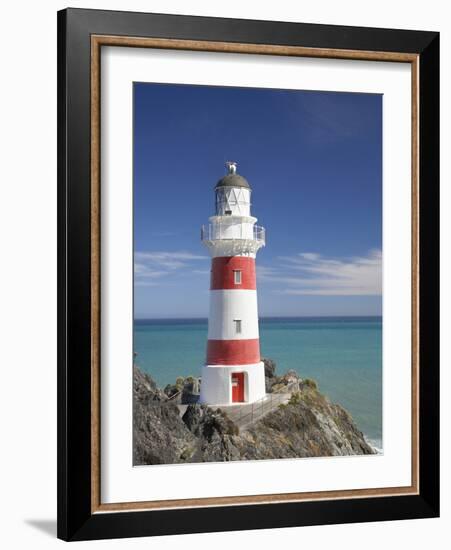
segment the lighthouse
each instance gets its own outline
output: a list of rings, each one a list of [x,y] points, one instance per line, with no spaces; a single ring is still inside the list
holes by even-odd
[[[237,403],[252,403],[265,396],[265,381],[264,366],[260,356],[255,259],[258,250],[265,245],[265,229],[256,225],[257,219],[251,215],[251,188],[247,180],[237,173],[237,162],[226,162],[227,174],[219,180],[215,187],[215,214],[209,218],[209,224],[202,227],[201,238],[211,254],[210,302],[206,364],[202,367],[200,402],[213,405],[229,405]]]

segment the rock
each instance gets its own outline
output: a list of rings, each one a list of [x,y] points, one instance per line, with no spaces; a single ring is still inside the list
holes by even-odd
[[[261,358],[264,364],[265,372],[265,388],[267,393],[271,393],[275,392],[284,391],[285,387],[294,383],[300,382],[300,378],[296,371],[292,370],[287,371],[284,375],[278,377],[275,373],[276,369],[276,364],[273,360],[265,358]],[[288,387],[286,391],[289,391]]]
[[[272,387],[274,383],[275,372],[276,368],[276,364],[273,360],[265,358],[261,358],[264,364],[265,376],[265,385],[266,393],[270,393]]]
[[[134,367],[134,464],[163,464],[238,460],[374,454],[374,450],[368,444],[348,412],[339,405],[331,403],[327,397],[320,393],[315,381],[307,379],[301,380],[295,371],[289,371],[281,376],[275,376],[275,364],[271,361],[270,375],[265,378],[271,382],[272,391],[278,388],[285,389],[289,383],[298,382],[300,390],[293,392],[290,400],[241,431],[222,409],[190,403],[181,419],[178,405],[168,400],[168,394],[159,390],[151,377]],[[184,389],[187,380],[187,393],[194,391],[188,379],[183,379],[175,385]]]
[[[358,429],[347,411],[340,406],[331,402],[315,388],[306,385],[304,390],[294,393],[288,404],[279,406],[277,410],[270,413],[250,427],[242,436],[239,447],[241,457],[247,459],[312,457],[323,456],[342,456],[366,454],[375,454],[374,449],[368,445],[362,433]]]
[[[134,397],[141,400],[160,401],[165,401],[168,397],[157,386],[154,380],[149,375],[145,373],[138,367],[134,364],[133,371],[133,385]]]
[[[294,383],[299,382],[300,378],[297,372],[293,370],[288,370],[281,378],[282,381],[286,382],[286,384]]]
[[[134,389],[133,410],[133,435],[134,441],[133,465],[160,464],[168,464],[188,461],[194,452],[196,445],[196,439],[187,428],[185,424],[180,417],[178,406],[174,403],[167,402],[167,396],[157,388],[155,382],[135,365],[133,385]]]
[[[190,431],[198,437],[196,450],[190,460],[194,462],[223,461],[236,460],[240,459],[239,451],[234,442],[233,436],[239,433],[238,427],[228,418],[226,414],[219,409],[214,409],[201,405],[189,405],[183,417],[183,420]]]
[[[200,383],[198,378],[189,377],[184,380],[181,399],[182,403],[186,404],[195,403],[199,400]]]
[[[182,390],[182,386],[181,385],[173,384],[167,384],[163,390],[167,397],[170,398],[174,397],[174,396]]]
[[[219,409],[214,409],[207,407],[204,412],[203,417],[198,427],[198,434],[200,438],[200,445],[197,454],[192,458],[200,458],[203,462],[240,460],[240,453],[235,443],[235,437],[239,431],[238,427],[230,420],[226,414]]]
[[[239,431],[238,428],[221,409],[206,408],[205,413],[203,416],[200,426],[200,433],[208,442],[212,439],[215,433],[221,435],[238,435]]]
[[[270,379],[274,377],[276,368],[276,364],[273,360],[265,358],[260,359],[262,360],[264,364],[265,376],[266,377]]]
[[[293,391],[293,384],[296,385],[294,389],[298,388],[297,384],[301,382],[299,375],[293,370],[289,370],[284,375],[280,376],[275,376],[270,379],[269,390],[267,385],[267,393],[286,392]]]
[[[301,390],[306,388],[317,389],[318,389],[318,387],[316,381],[308,378],[307,379],[303,379],[300,384],[300,388]]]
[[[189,405],[186,410],[182,418],[183,421],[187,427],[192,433],[197,434],[199,433],[199,426],[204,415],[204,406]]]
[[[195,403],[199,400],[200,383],[200,379],[190,376],[186,378],[178,377],[175,384],[170,384],[166,385],[164,389],[164,393],[170,398],[174,397],[176,394],[180,393],[180,402],[186,404]]]

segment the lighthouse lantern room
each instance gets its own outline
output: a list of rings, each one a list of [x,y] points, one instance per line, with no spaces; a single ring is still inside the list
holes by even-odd
[[[251,188],[246,179],[237,173],[237,164],[229,161],[226,165],[228,172],[215,186],[216,214],[209,218],[210,223],[202,228],[202,241],[208,248],[212,258],[210,292],[210,307],[208,329],[207,358],[202,370],[202,378],[200,402],[217,405],[229,405],[233,403],[252,403],[265,396],[265,383],[264,366],[260,358],[255,260],[257,251],[265,244],[265,229],[256,225],[257,218],[251,216],[250,207]]]

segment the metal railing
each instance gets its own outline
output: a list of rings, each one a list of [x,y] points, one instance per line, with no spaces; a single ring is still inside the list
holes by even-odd
[[[183,390],[180,390],[174,394],[165,401],[161,403],[176,402],[181,401]]]
[[[250,233],[248,226],[241,224],[232,225],[228,224],[220,224],[222,223],[214,224],[210,223],[201,226],[201,241],[226,240],[252,240],[260,242],[264,245],[265,243],[265,228],[261,226],[255,225],[252,228],[252,233]]]
[[[259,400],[253,403],[247,405],[244,403],[240,405],[233,411],[225,411],[228,417],[236,424],[240,427],[242,427],[255,421],[261,418],[281,404],[288,400],[292,393],[299,390],[299,382],[293,382],[275,392],[267,394]]]

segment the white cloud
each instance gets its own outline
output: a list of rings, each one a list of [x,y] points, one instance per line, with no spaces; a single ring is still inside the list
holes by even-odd
[[[158,283],[154,281],[139,280],[135,280],[134,285],[137,287],[152,287],[157,286]]]
[[[202,269],[204,270],[198,269],[194,269],[190,272],[197,275],[210,275],[211,271],[210,269]]]
[[[316,253],[306,252],[288,257],[280,257],[278,268],[258,268],[258,275],[260,280],[280,284],[279,293],[294,295],[326,295],[330,296],[347,295],[382,295],[382,252],[378,250],[370,250],[366,256],[355,257],[344,259],[338,259],[328,258]]]
[[[134,271],[135,277],[150,278],[156,278],[163,275],[167,272],[163,270],[157,270],[148,265],[146,265],[143,263],[136,263],[135,261],[134,267]]]
[[[176,251],[172,252],[160,251],[137,251],[134,255],[135,260],[134,264],[135,286],[155,286],[158,279],[166,275],[177,271],[183,269],[191,268],[193,262],[200,260],[205,260],[209,257],[190,253],[186,251]]]

